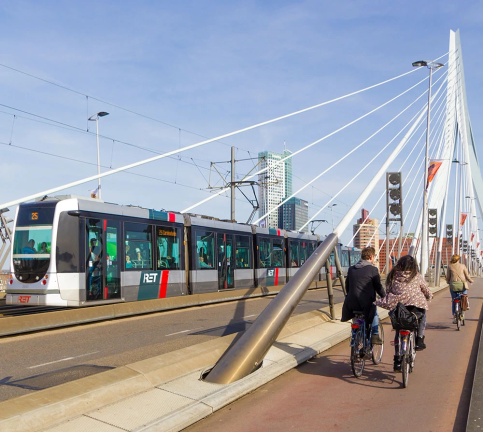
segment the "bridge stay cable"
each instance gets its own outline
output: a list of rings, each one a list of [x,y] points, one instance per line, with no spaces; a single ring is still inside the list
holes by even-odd
[[[268,120],[228,133],[187,146],[170,151],[169,152],[136,162],[102,173],[91,176],[34,194],[18,199],[6,203],[0,204],[0,207],[7,207],[47,195],[94,180],[112,175],[116,173],[171,156],[175,154],[205,145],[212,142],[232,136],[289,118],[344,99],[361,93],[380,86],[412,73],[420,68],[417,68],[376,84],[367,87],[344,95],[303,109]]]

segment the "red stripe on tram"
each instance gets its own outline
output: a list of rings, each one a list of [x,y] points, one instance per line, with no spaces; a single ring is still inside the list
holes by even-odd
[[[168,221],[171,222],[175,222],[175,213],[168,213]]]
[[[159,298],[165,298],[166,296],[169,273],[169,270],[165,270],[163,271],[162,272],[161,281],[160,283]]]
[[[104,229],[105,231],[107,228],[107,220],[105,220],[103,221]]]
[[[275,274],[274,285],[277,286],[278,284],[279,268],[276,268],[275,270]]]
[[[277,235],[280,236],[281,235],[280,230],[281,229],[277,229]]]
[[[104,299],[107,299],[108,297],[108,287],[106,286],[104,290]]]

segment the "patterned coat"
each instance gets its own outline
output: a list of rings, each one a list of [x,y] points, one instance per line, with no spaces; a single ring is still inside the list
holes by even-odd
[[[431,300],[433,296],[432,292],[428,289],[428,285],[420,273],[417,274],[412,280],[408,282],[410,272],[396,272],[392,284],[387,288],[385,297],[375,302],[376,305],[382,308],[390,310],[394,309],[396,307],[398,302],[400,302],[406,306],[410,305],[427,310],[428,310],[428,304],[427,300]]]

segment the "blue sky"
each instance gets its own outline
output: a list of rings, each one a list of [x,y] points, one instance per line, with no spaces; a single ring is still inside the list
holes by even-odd
[[[162,152],[203,140],[198,135],[213,137],[310,106],[409,71],[414,60],[436,58],[448,51],[449,29],[461,31],[470,114],[477,144],[482,138],[483,60],[481,53],[483,3],[467,0],[463,6],[449,1],[403,2],[343,1],[244,1],[103,1],[99,2],[35,1],[0,2],[0,63],[160,120],[156,122],[0,67],[0,141],[13,146],[0,145],[1,203],[96,173],[96,136],[84,133],[89,115],[104,110],[111,114],[100,121],[100,133],[117,141],[101,139],[101,164],[116,167],[154,155],[138,146]],[[372,109],[410,87],[425,76],[426,71],[418,71],[402,79],[354,97],[275,124],[184,153],[182,161],[167,159],[132,170],[157,180],[122,173],[103,180],[103,199],[111,202],[178,211],[206,197],[209,161],[229,160],[231,144],[237,146],[237,158],[246,158],[262,150],[282,151],[284,139],[288,148],[295,151]],[[391,119],[425,90],[424,84],[373,115],[294,158],[294,191]],[[421,101],[337,168],[300,195],[309,201],[311,215],[404,126],[422,105]],[[341,195],[333,215],[336,223],[382,163],[383,155]],[[199,213],[229,218],[229,199],[221,196],[198,208]],[[239,193],[237,204],[237,220],[244,222],[252,210]],[[85,196],[96,184],[92,182],[64,192]],[[84,161],[81,163],[22,150],[15,145]],[[17,110],[33,114],[81,129],[62,128]],[[245,161],[237,166],[237,175],[245,174],[252,165]],[[319,234],[327,234],[329,225],[322,225]],[[376,193],[365,206],[370,208],[377,198]],[[324,211],[319,217],[330,220],[330,212]],[[374,216],[380,218],[383,212],[381,207]]]

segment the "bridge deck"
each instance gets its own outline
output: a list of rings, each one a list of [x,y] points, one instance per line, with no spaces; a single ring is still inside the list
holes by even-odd
[[[350,366],[348,342],[344,342],[264,386],[248,396],[228,406],[186,430],[190,432],[213,431],[310,431],[314,430],[339,431],[368,430],[419,431],[465,431],[480,335],[483,299],[483,280],[479,279],[470,290],[470,310],[466,312],[466,326],[458,332],[452,323],[449,291],[445,290],[437,294],[430,305],[426,337],[428,348],[417,355],[415,370],[411,375],[408,389],[402,388],[402,375],[392,372],[393,348],[389,341],[395,336],[389,323],[383,324],[386,337],[383,361],[378,367],[368,363],[361,379],[353,377]]]

